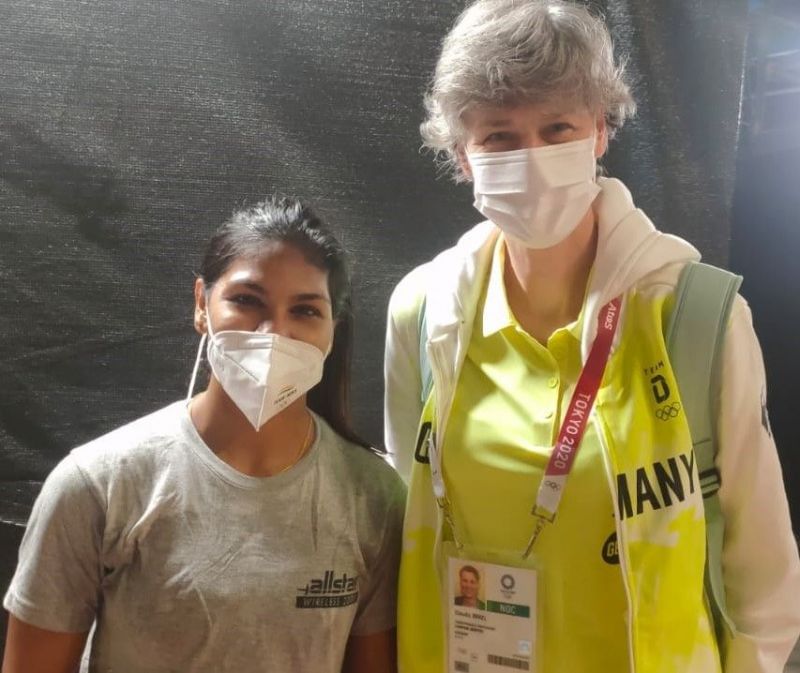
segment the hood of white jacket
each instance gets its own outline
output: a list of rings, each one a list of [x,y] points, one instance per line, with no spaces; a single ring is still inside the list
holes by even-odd
[[[594,338],[598,312],[608,301],[624,293],[645,276],[667,265],[700,260],[700,254],[692,245],[678,237],[658,231],[646,215],[634,205],[630,192],[620,180],[600,177],[601,191],[594,204],[598,217],[598,246],[583,313],[582,334],[582,352],[585,360]],[[455,247],[446,250],[433,260],[427,294],[427,332],[430,340],[446,338],[462,325],[474,321],[477,302],[491,261],[493,246],[500,231],[490,222],[486,221],[479,224],[463,235]]]

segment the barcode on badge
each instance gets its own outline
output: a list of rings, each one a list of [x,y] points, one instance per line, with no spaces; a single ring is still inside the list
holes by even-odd
[[[469,673],[470,669],[469,663],[461,661],[454,661],[454,670],[458,673]]]
[[[529,663],[528,661],[490,654],[488,654],[487,657],[488,663],[515,669],[527,671],[529,670]]]

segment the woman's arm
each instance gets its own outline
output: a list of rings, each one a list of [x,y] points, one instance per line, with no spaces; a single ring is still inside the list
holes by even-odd
[[[341,673],[396,673],[397,669],[396,642],[396,629],[363,636],[351,636],[348,641]]]
[[[71,673],[76,670],[87,634],[95,619],[102,581],[101,550],[105,509],[86,481],[72,455],[67,455],[48,476],[34,505],[19,551],[19,564],[3,602],[10,615],[2,673]]]
[[[26,623],[18,619],[12,614],[9,619],[2,669],[2,673],[75,673],[78,668],[88,632],[76,633],[63,633],[45,630]]]
[[[384,417],[385,443],[394,465],[404,480],[409,481],[419,421],[422,410],[421,389],[419,331],[420,308],[424,293],[423,283],[426,276],[426,267],[418,267],[401,280],[393,292],[389,303],[384,365],[385,388]]]
[[[369,476],[378,487],[368,497],[367,511],[359,520],[370,525],[359,526],[359,538],[367,571],[358,580],[358,607],[345,648],[342,671],[346,673],[397,673],[396,642],[397,588],[401,540],[406,491],[405,484],[396,472],[382,461],[374,461],[375,473]]]
[[[719,498],[725,525],[722,563],[728,609],[738,631],[737,636],[725,644],[725,673],[780,673],[800,631],[800,565],[796,543],[793,536],[779,460],[766,412],[766,385],[760,349],[752,325],[749,309],[740,297],[734,305],[722,355],[721,393],[719,403],[717,466],[720,472]]]

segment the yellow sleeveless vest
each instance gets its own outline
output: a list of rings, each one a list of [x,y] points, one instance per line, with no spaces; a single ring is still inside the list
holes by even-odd
[[[672,295],[632,291],[626,295],[617,347],[611,355],[592,416],[604,456],[607,482],[616,502],[616,525],[620,568],[628,599],[628,643],[608,644],[628,648],[631,673],[720,673],[719,654],[704,594],[705,526],[702,497],[688,428],[663,337],[663,322],[671,309]],[[401,561],[398,618],[398,642],[400,673],[442,673],[445,669],[445,636],[440,611],[430,609],[432,596],[440,596],[435,560],[437,537],[442,534],[441,517],[433,495],[429,466],[425,461],[424,436],[438,421],[434,399],[444,393],[434,389],[420,420],[419,442],[410,482]],[[570,497],[569,481],[564,498]]]

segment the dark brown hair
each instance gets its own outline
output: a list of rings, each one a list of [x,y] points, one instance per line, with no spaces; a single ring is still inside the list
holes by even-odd
[[[208,290],[237,258],[256,254],[266,243],[278,241],[292,245],[302,252],[309,263],[327,272],[333,317],[337,322],[335,329],[332,349],[325,362],[321,382],[308,392],[308,406],[326,420],[340,436],[367,449],[380,452],[362,439],[353,429],[349,404],[350,371],[353,339],[353,319],[351,307],[351,280],[344,248],[330,230],[310,208],[296,199],[285,197],[271,197],[255,205],[238,211],[218,229],[208,244],[199,274]]]
[[[465,565],[460,568],[459,572],[459,576],[465,572],[471,573],[475,577],[478,582],[480,581],[480,575],[478,570],[474,566],[470,565]]]

